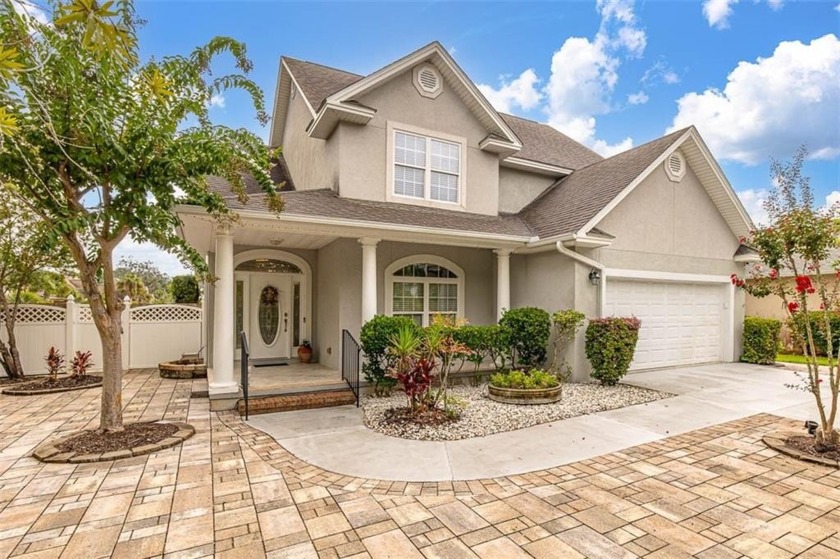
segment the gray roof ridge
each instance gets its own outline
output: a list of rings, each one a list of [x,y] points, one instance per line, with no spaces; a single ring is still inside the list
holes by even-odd
[[[285,55],[281,55],[281,59],[294,60],[292,61],[303,63],[321,67],[322,68],[362,78],[366,77],[366,75],[359,74],[350,71],[320,63],[308,60],[297,58],[291,56]]]

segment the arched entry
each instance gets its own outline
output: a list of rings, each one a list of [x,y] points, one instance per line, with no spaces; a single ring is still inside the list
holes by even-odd
[[[270,249],[257,249],[240,253],[234,256],[234,316],[237,350],[239,345],[238,331],[245,331],[248,337],[252,359],[287,359],[295,354],[296,348],[310,336],[311,296],[311,268],[303,258],[288,252]]]

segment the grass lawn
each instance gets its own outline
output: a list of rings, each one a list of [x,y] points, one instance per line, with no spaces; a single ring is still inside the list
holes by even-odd
[[[776,361],[780,362],[802,364],[806,364],[806,359],[803,355],[793,354],[778,353],[776,357]],[[821,365],[828,366],[828,359],[825,357],[819,357],[817,362]]]

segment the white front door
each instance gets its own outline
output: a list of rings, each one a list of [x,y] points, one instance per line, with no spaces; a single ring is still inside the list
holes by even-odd
[[[250,357],[254,359],[271,358],[290,358],[290,347],[291,315],[290,303],[291,277],[285,274],[267,273],[251,273],[250,277],[249,318],[249,333]]]

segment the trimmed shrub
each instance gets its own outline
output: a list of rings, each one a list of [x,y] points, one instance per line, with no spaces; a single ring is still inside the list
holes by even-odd
[[[180,304],[193,304],[199,302],[200,294],[199,286],[196,278],[192,275],[180,275],[172,278],[170,288],[174,302]]]
[[[585,349],[586,355],[592,366],[591,376],[605,385],[611,386],[616,384],[627,372],[632,361],[634,354],[641,322],[637,317],[608,317],[595,319],[590,321],[585,334]]]
[[[491,385],[498,388],[527,389],[543,389],[557,387],[560,383],[559,379],[552,373],[538,369],[534,369],[528,372],[516,370],[507,372],[492,374],[490,381]]]
[[[377,315],[362,326],[360,334],[360,343],[364,356],[362,370],[365,380],[373,385],[375,394],[380,395],[388,392],[397,381],[393,378],[388,376],[389,370],[393,365],[394,356],[388,353],[388,349],[392,340],[397,336],[402,328],[407,328],[415,331],[419,334],[420,328],[411,318],[404,316],[391,316]]]
[[[743,353],[740,361],[757,364],[773,364],[778,350],[781,326],[781,322],[775,319],[756,317],[745,317],[743,333]]]
[[[500,327],[504,330],[510,349],[513,366],[521,368],[539,368],[545,363],[547,356],[547,348],[551,332],[551,317],[547,311],[534,307],[524,307],[505,311],[499,323]]]
[[[833,351],[836,358],[840,349],[840,313],[835,312],[815,311],[809,311],[810,318],[814,342],[818,355],[823,356],[827,356],[828,352],[828,347],[825,324],[827,314],[830,325]],[[791,328],[792,342],[797,351],[802,352],[804,348],[801,347],[800,337],[796,334],[795,329],[805,329],[805,318],[803,313],[797,313],[792,320]]]

